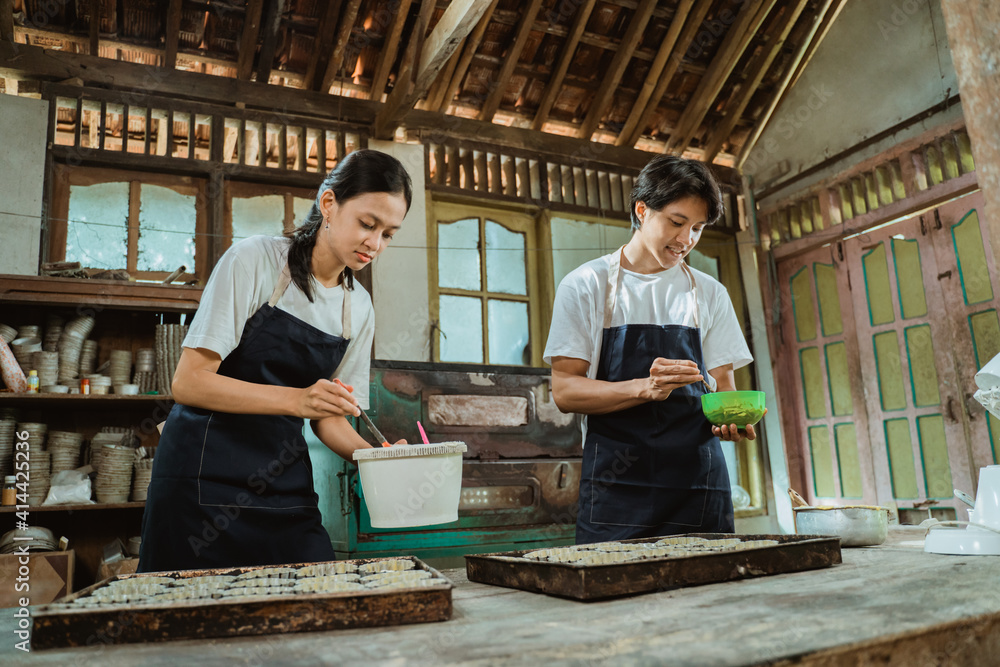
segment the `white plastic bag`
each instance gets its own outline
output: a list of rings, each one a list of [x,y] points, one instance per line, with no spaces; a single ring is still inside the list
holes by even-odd
[[[989,389],[981,389],[975,392],[974,398],[981,404],[994,416],[1000,419],[1000,385]]]
[[[56,473],[52,478],[48,496],[42,505],[79,504],[95,504],[91,499],[91,483],[89,475],[79,470],[70,470]]]

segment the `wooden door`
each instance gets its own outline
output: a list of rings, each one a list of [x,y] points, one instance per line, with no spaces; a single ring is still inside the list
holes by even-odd
[[[958,371],[959,388],[947,408],[948,412],[965,423],[970,447],[969,456],[972,468],[972,489],[978,481],[978,468],[997,463],[1000,450],[1000,422],[971,397],[976,388],[974,376],[979,369],[1000,352],[1000,279],[987,235],[987,228],[979,213],[983,208],[983,198],[980,191],[942,205],[932,215],[925,215],[925,224],[934,238],[939,269],[938,280],[944,295],[954,336],[951,346]]]
[[[946,297],[940,286],[936,247],[942,239],[931,234],[926,213],[844,242],[851,280],[855,288],[854,310],[860,359],[860,377],[866,398],[870,447],[875,469],[877,504],[895,503],[904,506],[927,502],[936,507],[956,507],[953,488],[969,488],[971,469],[966,426],[953,407],[962,393],[952,347],[954,335]]]
[[[874,503],[877,499],[874,467],[868,443],[868,424],[864,395],[858,379],[859,355],[854,323],[853,297],[843,247],[836,243],[784,262],[778,268],[781,346],[778,356],[783,421],[789,444],[788,451],[791,484],[815,503],[845,500],[855,503]]]
[[[1000,449],[1000,421],[989,415],[972,399],[975,372],[1000,351],[1000,287],[984,224],[979,223],[982,195],[976,192],[933,210],[784,261],[777,268],[781,328],[778,361],[790,473],[812,502],[895,504],[904,507],[916,505],[962,509],[952,495],[953,487],[974,491],[979,467],[993,464]]]

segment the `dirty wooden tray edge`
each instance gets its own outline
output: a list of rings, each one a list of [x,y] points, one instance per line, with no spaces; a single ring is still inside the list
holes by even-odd
[[[781,535],[735,535],[744,541],[768,539],[778,541],[776,545],[740,551],[708,553],[678,558],[662,558],[631,562],[584,566],[568,563],[512,561],[506,559],[519,557],[531,550],[525,550],[466,556],[467,578],[471,581],[535,592],[582,601],[589,601],[769,575],[795,572],[826,567],[842,562],[839,538],[823,536]],[[732,534],[696,533],[689,536],[711,539],[732,538]],[[662,537],[619,540],[624,543],[650,543]]]
[[[102,581],[32,611],[31,647],[36,650],[111,644],[260,635],[399,625],[450,620],[452,613],[452,583],[438,571],[415,557],[398,558],[414,561],[417,568],[448,581],[448,585],[334,593],[297,593],[246,601],[217,599],[155,605],[124,606],[94,610],[51,608],[70,602],[116,580],[166,575],[182,578],[205,575],[236,574],[265,567],[223,568],[124,575]],[[387,558],[351,559],[360,564]],[[300,567],[314,563],[299,563],[287,567]]]

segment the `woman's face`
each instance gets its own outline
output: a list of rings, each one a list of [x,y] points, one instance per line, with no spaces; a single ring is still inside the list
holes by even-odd
[[[342,203],[338,202],[332,191],[327,190],[320,197],[320,209],[329,223],[329,229],[325,229],[325,224],[321,226],[321,238],[338,262],[355,271],[361,270],[383,251],[400,227],[408,208],[403,194],[383,193],[368,193],[351,198]]]
[[[636,214],[641,222],[640,229],[636,232],[646,253],[664,270],[676,266],[695,247],[707,223],[708,207],[705,201],[698,197],[688,196],[670,203],[658,210],[647,207],[644,202],[636,202]]]

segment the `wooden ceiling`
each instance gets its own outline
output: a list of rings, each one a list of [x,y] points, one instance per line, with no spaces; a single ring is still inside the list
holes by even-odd
[[[13,2],[15,41],[42,47],[165,68],[261,82],[380,103],[374,125],[375,136],[391,138],[413,109],[484,121],[655,152],[674,151],[732,166],[757,135],[787,88],[796,79],[846,0],[331,0],[80,0],[55,4],[42,0],[0,0],[0,9]]]

